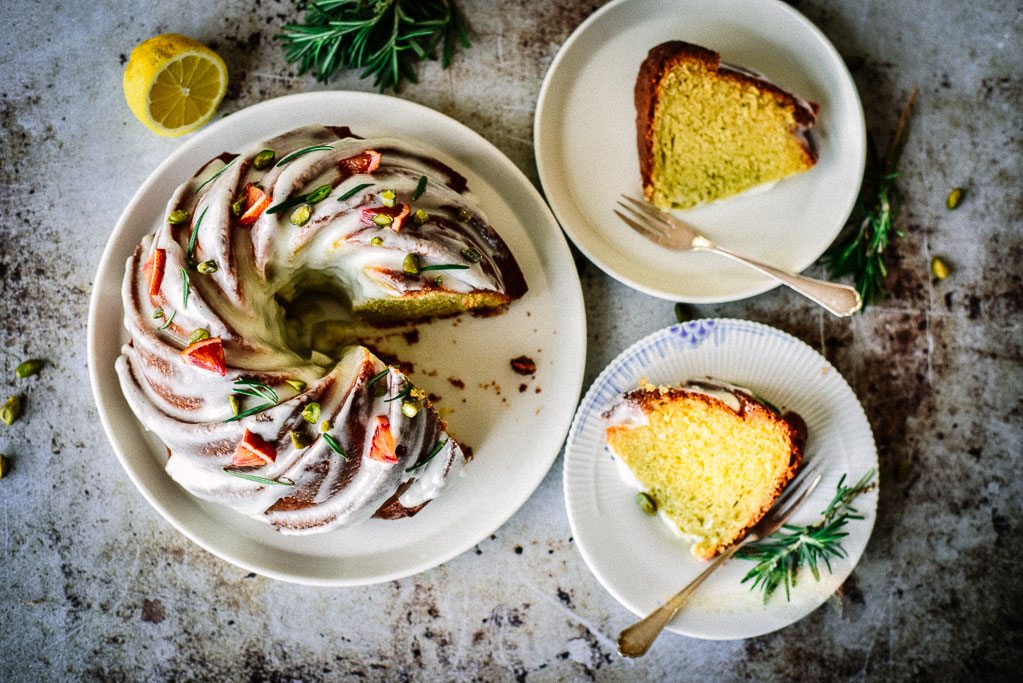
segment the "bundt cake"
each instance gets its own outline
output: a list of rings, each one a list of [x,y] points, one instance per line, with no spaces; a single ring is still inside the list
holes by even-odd
[[[818,105],[806,102],[753,73],[738,67],[721,65],[718,52],[680,41],[669,41],[650,50],[639,71],[634,93],[637,116],[637,140],[642,184],[646,198],[662,209],[685,209],[740,193],[750,188],[809,170],[817,161],[817,151],[809,132],[815,121]]]
[[[497,309],[524,295],[527,286],[512,253],[469,198],[465,179],[447,165],[396,139],[360,139],[345,128],[308,126],[255,145],[239,155],[224,154],[205,165],[171,196],[165,216],[128,259],[122,289],[126,326],[131,338],[115,364],[126,399],[140,420],[164,442],[169,454],[165,471],[189,492],[265,521],[285,534],[323,531],[373,516],[391,519],[412,515],[439,493],[464,464],[465,454],[427,399],[400,369],[386,365],[365,347],[353,344],[333,359],[302,344],[286,319],[285,303],[325,290],[345,302],[355,317],[377,321],[410,320],[459,312]]]
[[[608,446],[615,458],[627,468],[622,474],[651,498],[662,519],[679,534],[695,539],[691,551],[698,559],[708,560],[737,540],[766,513],[793,475],[801,460],[804,438],[794,417],[785,417],[748,391],[729,384],[708,380],[692,381],[679,388],[657,387],[643,381],[638,389],[619,397],[603,415]]]

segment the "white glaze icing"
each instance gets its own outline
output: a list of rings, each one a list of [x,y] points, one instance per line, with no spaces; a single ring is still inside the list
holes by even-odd
[[[379,381],[387,385],[385,396],[376,396],[367,380],[387,367],[363,347],[349,347],[337,362],[316,351],[306,358],[288,346],[279,299],[299,292],[310,277],[328,280],[345,292],[353,307],[438,286],[429,278],[402,275],[402,262],[409,251],[420,254],[422,265],[449,264],[470,265],[465,270],[442,270],[444,292],[508,292],[501,250],[506,249],[459,183],[460,176],[396,139],[340,139],[335,131],[313,125],[252,146],[230,163],[214,159],[173,194],[166,210],[187,209],[198,225],[193,261],[215,260],[220,268],[205,276],[187,265],[188,226],[179,229],[162,220],[128,261],[122,289],[126,326],[132,338],[115,364],[124,393],[135,414],[169,447],[168,474],[191,493],[267,522],[286,534],[322,531],[367,518],[406,485],[397,503],[413,509],[438,496],[466,459],[428,404],[411,419],[402,412],[400,400],[384,401],[400,393],[409,380],[395,368]],[[272,199],[271,206],[330,182],[331,194],[315,204],[309,221],[300,228],[289,223],[290,209],[271,214],[264,212],[250,228],[239,227],[229,209],[246,183],[258,180]],[[294,485],[278,486],[245,480],[224,472],[247,428],[277,447],[275,462],[245,472]],[[361,209],[379,206],[379,191],[394,190],[398,201],[429,213],[430,222],[398,231],[367,224]],[[224,423],[232,414],[227,400],[240,376],[273,385],[280,399],[277,405],[242,420]],[[200,328],[223,340],[227,371],[225,377],[184,363],[180,356],[191,332]],[[381,462],[370,457],[375,417],[386,416],[397,445],[398,463]],[[347,460],[330,448],[317,429],[301,420],[301,409],[312,400],[321,404],[321,419],[333,422],[331,433],[346,452]],[[150,298],[141,266],[156,247],[166,251],[166,268],[158,296]],[[381,151],[381,167],[371,174],[343,175],[337,163],[369,149]],[[279,158],[313,145],[330,145],[263,172],[251,169],[251,159],[263,149],[276,149]],[[304,430],[316,440],[302,451],[292,447],[289,431]],[[470,264],[459,252],[468,245],[481,252],[480,262]],[[424,193],[414,203],[410,200],[421,175],[429,179]],[[440,442],[445,445],[427,464],[410,470]],[[282,382],[286,379],[302,380],[307,386],[300,393]],[[340,202],[336,199],[364,182],[373,184]],[[243,409],[258,405],[258,398],[244,398]],[[187,307],[182,267],[189,273]],[[173,310],[173,324],[158,330]],[[459,211],[471,213],[471,220],[459,220]],[[371,245],[372,237],[382,237],[384,245]],[[152,317],[158,305],[166,317]]]

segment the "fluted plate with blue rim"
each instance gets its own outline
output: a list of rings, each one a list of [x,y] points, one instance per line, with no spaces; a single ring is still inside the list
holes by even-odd
[[[564,494],[573,535],[586,564],[605,589],[636,616],[645,616],[699,574],[706,565],[691,555],[688,542],[677,536],[656,517],[647,516],[635,502],[636,490],[625,482],[606,444],[602,414],[620,394],[635,389],[642,378],[659,385],[674,385],[690,379],[710,377],[746,387],[786,411],[795,411],[806,421],[808,434],[803,461],[821,461],[823,481],[789,523],[800,525],[817,522],[844,474],[850,484],[878,465],[873,435],[859,401],[841,374],[820,354],[797,338],[767,325],[735,319],[703,319],[670,326],[640,340],[617,356],[598,376],[578,407],[566,444],[564,464]],[[872,531],[878,492],[876,488],[856,499],[855,508],[865,519],[850,522],[843,545],[848,556],[832,561],[830,573],[823,567],[820,582],[804,571],[788,599],[780,588],[765,605],[762,594],[741,581],[753,563],[735,558],[706,581],[666,629],[687,636],[717,640],[753,637],[785,627],[816,609],[844,582],[859,560]]]

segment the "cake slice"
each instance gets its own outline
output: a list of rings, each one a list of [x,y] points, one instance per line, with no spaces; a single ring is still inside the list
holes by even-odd
[[[801,460],[804,439],[798,417],[783,417],[779,412],[740,387],[711,381],[693,381],[680,388],[656,387],[643,381],[638,389],[621,396],[604,415],[607,443],[615,458],[626,467],[635,484],[653,500],[662,519],[679,534],[695,539],[691,551],[698,559],[707,560],[741,538],[766,513],[795,472]]]
[[[743,192],[748,189],[809,170],[817,162],[817,150],[808,132],[815,122],[818,104],[806,102],[744,68],[722,66],[718,52],[680,41],[669,41],[651,49],[638,74],[634,92],[637,112],[637,139],[642,183],[646,198],[662,209],[685,209]]]

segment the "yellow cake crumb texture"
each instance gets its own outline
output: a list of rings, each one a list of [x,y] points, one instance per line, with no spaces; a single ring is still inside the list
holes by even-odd
[[[742,535],[745,529],[756,522],[775,499],[795,467],[793,429],[772,411],[750,400],[738,414],[713,397],[683,391],[665,392],[655,392],[658,397],[646,402],[645,409],[649,424],[637,426],[610,426],[607,433],[608,443],[655,500],[659,509],[685,534],[697,538],[691,550],[696,557],[707,560]]]

